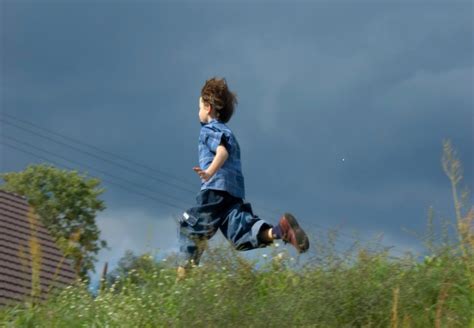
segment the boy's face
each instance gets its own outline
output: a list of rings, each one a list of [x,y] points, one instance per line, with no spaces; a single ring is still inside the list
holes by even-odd
[[[199,116],[200,122],[204,123],[208,123],[210,121],[211,117],[211,106],[203,101],[201,96],[199,99]]]

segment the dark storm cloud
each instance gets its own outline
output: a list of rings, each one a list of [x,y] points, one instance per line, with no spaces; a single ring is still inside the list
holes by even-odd
[[[117,4],[89,1],[63,4],[56,2],[2,2],[2,24],[2,111],[157,168],[191,182],[186,186],[196,191],[200,185],[191,169],[197,161],[196,139],[199,129],[197,118],[197,101],[202,83],[212,75],[225,76],[230,86],[239,95],[239,107],[230,124],[241,144],[248,197],[258,212],[273,222],[277,218],[271,210],[294,210],[311,232],[319,231],[320,227],[341,224],[342,228],[362,231],[364,236],[383,231],[392,243],[413,244],[399,228],[423,229],[428,206],[433,205],[444,215],[451,215],[449,183],[443,174],[440,163],[442,139],[451,138],[458,149],[465,168],[467,185],[473,186],[473,53],[472,4],[468,2],[336,2],[256,3],[242,2],[193,4],[189,2],[121,2]],[[102,215],[103,230],[116,246],[121,237],[113,233],[112,216],[128,222],[120,212],[146,214],[136,216],[139,222],[157,220],[156,235],[162,246],[170,241],[159,236],[169,229],[169,220],[180,211],[106,184],[108,211]],[[95,165],[181,199],[183,204],[192,205],[194,195],[111,166],[2,123],[2,134],[24,139],[73,159]],[[1,160],[2,170],[19,170],[34,159],[3,146]],[[140,234],[146,235],[146,226],[138,223],[128,244],[142,250]]]

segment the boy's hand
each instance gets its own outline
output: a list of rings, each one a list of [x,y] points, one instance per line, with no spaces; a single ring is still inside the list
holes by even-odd
[[[199,167],[193,167],[193,169],[200,177],[202,179],[205,181],[208,181],[212,176],[213,175],[206,171],[208,170],[203,170]]]
[[[216,150],[216,154],[212,162],[206,170],[203,170],[199,167],[193,167],[193,169],[204,181],[208,181],[222,166],[227,159],[229,155],[227,150],[223,145],[219,145]]]

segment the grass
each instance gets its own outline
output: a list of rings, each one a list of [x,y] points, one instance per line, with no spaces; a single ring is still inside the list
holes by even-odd
[[[275,247],[265,261],[256,269],[254,263],[225,248],[214,249],[208,254],[205,266],[194,268],[185,280],[177,282],[175,268],[157,266],[152,270],[131,272],[117,287],[118,282],[105,288],[99,295],[93,296],[85,284],[69,287],[42,305],[31,307],[18,306],[0,311],[0,320],[8,326],[35,327],[161,327],[165,326],[228,327],[288,326],[337,327],[469,327],[472,314],[471,291],[462,257],[455,254],[451,248],[419,261],[409,257],[393,260],[386,252],[370,253],[359,249],[353,257],[338,258],[333,255],[334,262],[329,265],[311,263],[298,267],[288,254]]]
[[[267,257],[260,261],[246,259],[237,252],[226,246],[214,248],[207,252],[202,266],[194,268],[183,281],[177,281],[175,267],[155,262],[151,256],[143,256],[149,263],[108,285],[96,295],[91,294],[86,283],[79,283],[57,293],[46,302],[40,305],[24,304],[0,310],[0,323],[7,327],[256,327],[264,326],[277,327],[474,327],[474,236],[473,232],[474,210],[464,205],[457,191],[461,174],[460,165],[449,143],[445,143],[443,166],[452,184],[456,216],[455,225],[456,229],[455,240],[436,241],[433,237],[432,217],[429,231],[424,241],[429,251],[422,258],[409,254],[398,258],[392,257],[384,247],[371,245],[363,246],[358,243],[343,253],[334,250],[334,240],[316,245],[318,254],[301,265],[283,248],[272,246]]]

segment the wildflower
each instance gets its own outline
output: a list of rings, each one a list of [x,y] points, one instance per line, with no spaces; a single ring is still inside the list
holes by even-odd
[[[262,254],[262,257],[267,258],[267,254]]]

